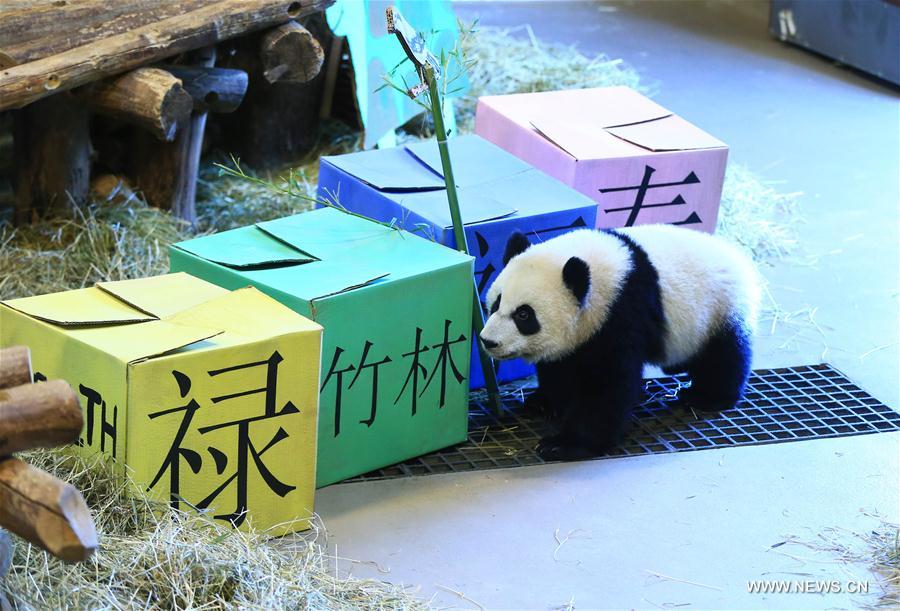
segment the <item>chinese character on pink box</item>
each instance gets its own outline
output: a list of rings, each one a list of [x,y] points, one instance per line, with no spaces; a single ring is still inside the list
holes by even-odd
[[[597,227],[606,228],[655,223],[682,225],[711,233],[715,231],[728,152],[727,145],[627,86],[480,97],[476,117],[476,133],[594,199],[598,203]]]

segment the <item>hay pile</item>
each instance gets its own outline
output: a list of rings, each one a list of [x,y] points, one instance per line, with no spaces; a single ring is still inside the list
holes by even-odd
[[[270,540],[264,533],[235,531],[197,513],[174,511],[167,506],[129,492],[133,484],[114,473],[100,457],[88,460],[53,451],[31,451],[24,458],[80,488],[93,512],[102,547],[87,563],[69,566],[17,539],[5,590],[10,601],[21,609],[213,609],[230,608],[253,609],[332,609],[365,607],[375,609],[425,609],[425,603],[402,588],[380,581],[352,579],[335,574],[333,559],[324,556],[314,537],[291,539],[290,544]]]
[[[512,28],[483,27],[461,28],[461,50],[470,67],[468,71],[470,89],[457,106],[457,121],[461,132],[471,131],[474,127],[475,107],[479,96],[580,88],[627,86],[647,94],[652,93],[648,87],[640,82],[640,77],[636,70],[622,60],[610,58],[603,54],[588,56],[580,52],[575,45],[567,46],[546,43],[537,39],[529,25]]]
[[[185,238],[190,234],[185,224],[172,216],[135,200],[126,204],[94,205],[79,212],[71,219],[49,219],[35,224],[16,227],[0,222],[0,298],[7,299],[83,287],[101,280],[122,280],[167,272],[168,262],[166,248],[168,244]]]
[[[828,527],[817,533],[813,539],[794,535],[787,536],[784,543],[805,548],[816,553],[811,557],[799,557],[788,552],[775,551],[800,562],[819,563],[831,565],[839,564],[843,570],[843,581],[848,582],[868,581],[868,575],[860,575],[852,568],[867,567],[878,579],[877,584],[881,591],[877,593],[874,582],[869,592],[879,597],[874,605],[868,600],[859,599],[862,608],[881,608],[900,609],[900,525],[887,521],[879,514],[860,510],[862,514],[874,520],[871,530],[859,532],[837,527]]]
[[[802,222],[799,207],[801,192],[781,193],[745,166],[731,163],[726,171],[716,233],[733,242],[748,252],[757,263],[769,263],[787,258],[798,253],[800,248],[796,230],[797,224]]]
[[[316,542],[300,540],[292,547],[268,541],[263,533],[235,533],[198,515],[174,512],[144,499],[131,499],[125,495],[126,484],[112,476],[102,463],[87,464],[56,452],[33,453],[29,459],[78,486],[88,499],[101,533],[102,550],[87,564],[67,566],[19,541],[14,566],[6,584],[7,591],[23,608],[219,608],[230,605],[245,608],[420,608],[425,604],[404,590],[379,582],[351,580],[336,576]],[[19,228],[0,223],[0,300],[83,287],[98,281],[135,278],[167,271],[167,245],[198,233],[231,228],[308,209],[317,178],[318,155],[355,150],[360,146],[360,135],[326,125],[318,152],[289,172],[264,177],[259,182],[228,176],[210,163],[203,168],[198,187],[198,227],[193,229],[134,198],[120,203],[97,202],[73,219],[52,219]],[[526,26],[524,38],[517,31],[486,28],[462,39],[464,50],[473,61],[469,77],[473,88],[460,104],[460,131],[471,130],[475,100],[479,95],[578,87],[625,85],[644,90],[635,71],[620,60],[585,56],[574,48],[542,44]],[[797,247],[792,229],[798,196],[777,193],[744,168],[731,167],[726,179],[720,222],[722,232],[745,247],[758,262],[783,257]],[[215,161],[234,163],[225,156]]]

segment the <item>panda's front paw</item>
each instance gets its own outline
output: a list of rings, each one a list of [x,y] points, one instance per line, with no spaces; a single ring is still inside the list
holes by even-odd
[[[539,390],[536,390],[526,397],[523,402],[523,411],[527,414],[536,416],[546,420],[556,420],[560,414],[560,409]]]
[[[544,415],[548,407],[548,403],[543,393],[539,390],[535,390],[531,393],[524,397],[523,404],[523,408],[526,413],[538,415]]]
[[[596,456],[597,452],[578,441],[562,435],[552,435],[542,439],[536,447],[536,451],[542,459],[549,462],[554,461],[566,461],[587,459]]]

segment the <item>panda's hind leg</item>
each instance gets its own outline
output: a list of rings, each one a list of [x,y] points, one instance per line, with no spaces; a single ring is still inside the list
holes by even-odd
[[[750,373],[752,355],[750,334],[745,324],[740,319],[733,319],[728,322],[711,337],[700,354],[693,358],[686,368],[691,381],[691,387],[680,392],[680,398],[690,406],[701,411],[716,412],[732,408],[740,400]]]

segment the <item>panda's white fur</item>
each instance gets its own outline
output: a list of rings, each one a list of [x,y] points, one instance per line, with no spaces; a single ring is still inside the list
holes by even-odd
[[[542,243],[535,244],[510,260],[487,292],[487,303],[492,304],[502,295],[497,313],[489,318],[482,335],[499,344],[495,358],[521,357],[534,361],[555,359],[569,354],[586,341],[601,327],[632,265],[629,249],[618,237],[605,232],[585,229],[571,232]],[[724,240],[696,231],[664,225],[645,225],[616,231],[630,238],[645,251],[657,273],[666,327],[664,340],[665,360],[656,364],[666,367],[686,362],[701,349],[709,337],[727,320],[751,330],[756,326],[760,293],[757,271],[745,255]],[[589,265],[591,281],[586,307],[580,307],[564,284],[560,271],[568,259],[576,255]],[[541,332],[530,336],[521,335],[511,317],[512,313],[520,303],[528,303],[536,310],[541,326]]]
[[[493,356],[503,359],[520,357],[530,361],[552,360],[570,353],[592,335],[603,323],[624,277],[632,267],[628,247],[614,236],[591,230],[577,230],[545,242],[533,245],[525,252],[512,258],[492,284],[487,294],[487,304],[493,304],[502,295],[498,310],[487,319],[482,335],[499,343],[499,351]],[[575,254],[589,264],[592,279],[587,306],[582,309],[565,286],[560,272],[568,259]],[[521,303],[527,303],[536,310],[541,326],[540,332],[530,336],[521,335],[512,319],[512,313]]]
[[[756,269],[746,256],[726,241],[704,233],[668,225],[649,225],[625,229],[620,232],[632,238],[648,255],[659,276],[660,291],[666,324],[666,335],[664,339],[667,360],[661,366],[674,366],[685,362],[702,348],[708,338],[727,320],[743,326],[751,335],[756,328],[760,295],[760,283]]]

